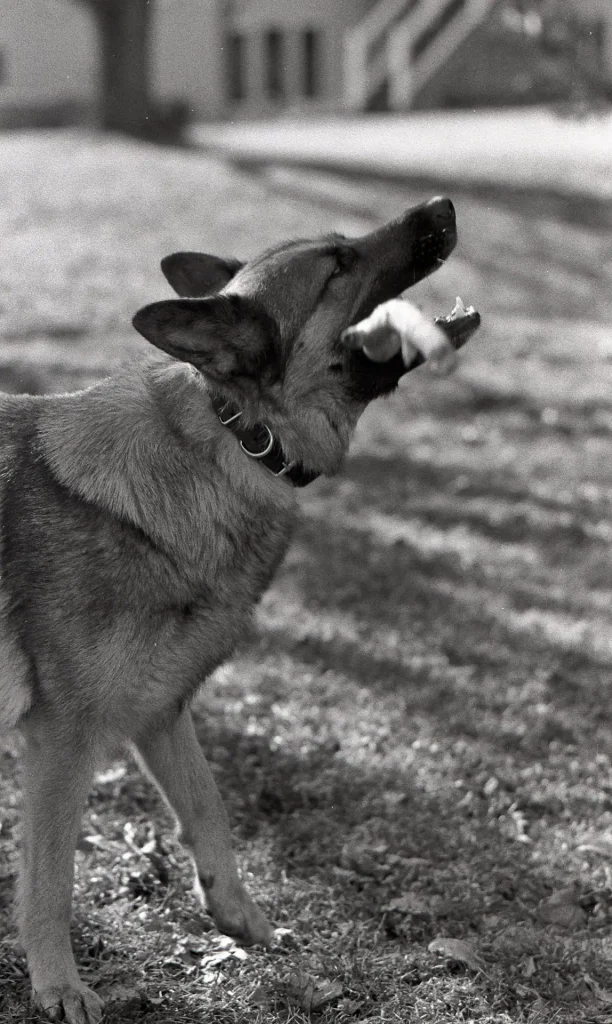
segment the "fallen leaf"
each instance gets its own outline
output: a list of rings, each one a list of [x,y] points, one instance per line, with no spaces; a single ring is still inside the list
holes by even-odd
[[[402,803],[406,800],[406,793],[402,791],[389,791],[384,791],[382,795],[383,799],[388,806],[395,807]]]
[[[492,775],[486,782],[483,787],[483,793],[485,797],[490,797],[498,790],[499,786],[499,782],[497,778]]]
[[[299,949],[299,942],[292,929],[282,927],[274,928],[273,937],[274,944],[290,949]]]
[[[492,938],[492,946],[503,955],[514,958],[528,957],[538,950],[541,941],[538,936],[538,931],[525,921],[505,926],[499,933]],[[500,919],[500,925],[504,920]]]
[[[119,764],[97,774],[95,778],[95,785],[104,785],[122,780],[125,776],[127,772],[126,766],[123,764]]]
[[[338,1008],[344,1015],[351,1016],[358,1012],[363,1005],[362,1001],[354,999],[344,999],[338,1004]]]
[[[105,844],[102,836],[98,834],[87,834],[80,836],[77,842],[77,849],[83,852],[91,852],[92,849],[101,847]]]
[[[607,857],[612,857],[612,840],[606,839],[599,839],[592,842],[579,845],[577,849],[580,852],[595,853]]]
[[[269,1005],[270,1001],[265,988],[261,985],[257,985],[251,992],[249,1001],[255,1005],[265,1007]]]
[[[414,893],[407,893],[399,897],[393,899],[382,908],[386,911],[397,911],[403,913],[423,915],[431,913],[429,902],[422,897]]]
[[[340,863],[343,868],[348,869],[362,875],[368,875],[375,876],[379,874],[384,865],[376,858],[375,853],[371,847],[361,846],[356,846],[352,842],[346,844],[341,851]]]
[[[343,990],[342,984],[338,981],[332,982],[324,982],[316,986],[311,1001],[311,1009],[315,1010],[341,997]]]
[[[203,956],[199,962],[202,968],[209,968],[218,966],[223,962],[234,956],[233,951],[228,950],[224,950],[205,956]]]
[[[466,940],[444,937],[440,937],[433,940],[428,946],[429,952],[437,952],[451,959],[463,963],[471,969],[477,971],[481,971],[483,965],[472,943]]]
[[[300,1006],[305,1013],[320,1009],[327,1004],[341,997],[343,992],[343,987],[340,981],[327,981],[317,982],[305,972],[299,971],[290,973],[287,983],[290,993],[298,999]]]
[[[607,1004],[612,1005],[612,992],[604,989],[600,986],[598,982],[589,975],[585,973],[584,978],[585,983],[598,1000]]]
[[[522,972],[523,976],[527,978],[531,978],[536,972],[536,966],[535,961],[533,956],[528,956],[525,961],[522,968]]]
[[[107,1003],[120,1003],[122,1007],[122,1013],[126,1013],[141,1008],[143,1004],[143,996],[139,989],[118,983],[102,989],[99,993]]]
[[[305,1013],[309,1014],[312,1007],[312,1002],[315,990],[315,984],[312,978],[304,972],[299,971],[290,973],[287,982],[287,986],[290,993],[298,999],[300,1006]]]
[[[567,887],[540,901],[537,908],[538,917],[543,921],[566,928],[576,928],[583,927],[586,921],[586,915],[579,902],[578,890],[574,887]]]
[[[430,866],[430,862],[426,859],[422,857],[405,857],[392,854],[387,857],[387,864],[396,873],[401,873],[404,883],[408,884],[417,880],[422,871]]]

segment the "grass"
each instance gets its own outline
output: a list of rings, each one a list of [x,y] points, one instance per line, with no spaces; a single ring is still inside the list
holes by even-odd
[[[457,292],[481,309],[485,324],[449,380],[413,373],[394,397],[366,412],[343,475],[313,484],[301,496],[304,514],[287,560],[261,606],[255,638],[209,681],[196,702],[198,730],[231,814],[241,864],[253,891],[279,929],[271,952],[241,950],[216,932],[192,896],[189,868],[159,799],[130,762],[116,761],[100,775],[90,796],[78,850],[73,935],[83,977],[109,998],[108,1022],[262,1024],[319,1021],[515,1024],[604,1024],[612,1021],[612,717],[607,702],[612,655],[609,612],[612,589],[612,382],[610,209],[591,202],[585,212],[559,199],[523,203],[454,194],[463,235],[455,257],[415,295],[431,312],[447,312]],[[301,195],[300,175],[281,181],[247,176],[200,155],[70,134],[23,133],[0,138],[0,216],[4,249],[0,267],[0,386],[35,391],[81,386],[142,349],[127,327],[137,305],[168,293],[156,268],[160,256],[180,247],[248,255],[279,237],[337,229],[351,234],[423,197],[415,190],[354,183]],[[18,740],[8,736],[0,748],[0,1022],[10,1024],[37,1019],[28,1006],[28,984],[10,913],[18,833]]]

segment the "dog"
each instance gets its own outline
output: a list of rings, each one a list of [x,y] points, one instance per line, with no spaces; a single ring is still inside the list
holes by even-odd
[[[102,1000],[79,980],[69,936],[74,854],[82,809],[95,769],[109,744],[129,744],[177,817],[181,839],[192,854],[198,886],[218,929],[245,943],[269,943],[272,929],[241,883],[232,852],[228,820],[210,770],[195,735],[188,703],[203,680],[231,654],[289,545],[296,508],[296,489],[339,469],[358,418],[371,400],[390,393],[407,370],[400,353],[377,363],[341,344],[341,333],[442,265],[456,244],[456,219],[451,200],[436,197],[361,238],[339,236],[285,242],[244,263],[199,253],[177,253],[162,260],[162,270],[178,296],[145,306],[134,316],[133,325],[159,352],[79,393],[40,396],[0,395],[0,523],[2,574],[0,594],[0,728],[18,727],[24,736],[22,862],[18,898],[19,935],[26,952],[35,1005],[54,1019],[76,1024],[95,1024],[102,1015]]]

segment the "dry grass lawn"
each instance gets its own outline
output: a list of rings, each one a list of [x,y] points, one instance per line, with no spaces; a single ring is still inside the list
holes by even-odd
[[[612,657],[612,309],[611,210],[590,200],[579,207],[543,196],[495,199],[457,194],[461,242],[450,263],[414,293],[426,310],[448,312],[457,294],[481,308],[485,327],[463,354],[457,375],[442,381],[421,370],[406,378],[396,396],[366,413],[343,475],[311,485],[301,496],[304,514],[288,558],[261,606],[255,639],[208,682],[197,702],[197,725],[231,813],[242,869],[279,931],[272,951],[244,951],[217,934],[191,895],[189,870],[156,794],[129,761],[108,765],[91,792],[77,855],[74,942],[84,978],[110,1000],[108,1024],[137,1019],[152,1024],[262,1024],[319,1021],[515,1024],[604,1024],[612,1021],[612,714],[608,703]],[[424,197],[416,190],[286,176],[250,176],[197,154],[72,134],[22,133],[0,137],[0,387],[12,390],[48,390],[86,385],[144,347],[128,325],[138,305],[169,293],[157,269],[160,256],[181,247],[248,256],[279,237],[339,229],[351,234]],[[36,1019],[29,1007],[25,965],[11,920],[19,809],[16,737],[0,745],[0,1022],[10,1024]]]

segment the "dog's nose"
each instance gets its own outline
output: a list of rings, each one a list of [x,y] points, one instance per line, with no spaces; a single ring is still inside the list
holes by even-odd
[[[450,199],[446,197],[435,197],[426,203],[425,206],[437,228],[442,228],[447,227],[455,224],[456,218],[454,205]]]

